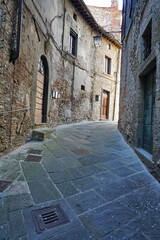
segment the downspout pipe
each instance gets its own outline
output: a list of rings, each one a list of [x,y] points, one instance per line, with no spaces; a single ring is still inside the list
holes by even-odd
[[[23,0],[19,0],[18,9],[19,9],[18,14],[18,20],[17,33],[16,48],[11,54],[10,61],[11,62],[15,62],[16,59],[18,59],[20,52],[20,47],[21,33],[22,21],[23,5]]]

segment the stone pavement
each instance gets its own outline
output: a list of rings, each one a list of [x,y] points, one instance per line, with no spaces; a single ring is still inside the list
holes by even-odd
[[[0,158],[0,240],[97,240],[160,240],[160,185],[147,171],[141,162],[130,147],[125,143],[122,137],[116,128],[116,124],[109,122],[87,122],[76,124],[59,126],[54,135],[42,142],[31,141],[10,154]],[[51,206],[56,204],[60,204],[68,219],[67,223],[48,229],[44,229],[40,227],[42,233],[37,233],[33,217],[33,211]],[[55,209],[54,214],[59,217]],[[55,219],[53,223],[57,223]],[[39,214],[36,216],[43,216]]]

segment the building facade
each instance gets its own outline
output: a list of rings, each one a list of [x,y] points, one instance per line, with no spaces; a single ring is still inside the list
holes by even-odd
[[[160,75],[160,33],[159,29],[160,11],[160,4],[158,0],[143,0],[141,1],[131,0],[129,1],[124,1],[123,15],[122,38],[123,43],[122,58],[121,86],[120,95],[120,111],[119,128],[127,140],[145,160],[155,166],[159,165],[160,157]]]
[[[111,2],[111,6],[109,7],[103,7],[91,6],[89,5],[88,7],[98,23],[101,26],[107,31],[112,33],[120,42],[121,40],[121,35],[120,30],[121,32],[122,14],[122,10],[119,9],[118,4],[119,1],[117,0],[112,0]]]
[[[109,34],[102,34],[104,30],[99,26],[82,0],[58,0],[54,1],[50,0],[46,2],[42,0],[22,0],[4,1],[0,0],[0,26],[1,24],[0,37],[1,50],[0,69],[1,84],[0,93],[0,153],[3,153],[25,142],[34,127],[53,127],[59,124],[83,121],[86,120],[99,120],[101,117],[103,91],[108,94],[108,101],[104,112],[109,111],[102,116],[111,120],[116,117],[117,113],[112,113],[117,110],[112,105],[116,100],[118,76],[117,70],[119,65],[117,61],[119,54],[120,44],[114,37]],[[102,36],[102,43],[100,47],[95,47],[93,37],[97,35]],[[106,86],[102,89],[99,85],[99,91],[94,85],[97,80],[97,75],[101,81],[106,81]],[[106,58],[113,60],[110,64],[110,72],[105,72],[107,67]],[[101,69],[98,68],[98,61],[101,61]],[[95,109],[99,104],[99,110]],[[107,48],[110,44],[111,49]]]

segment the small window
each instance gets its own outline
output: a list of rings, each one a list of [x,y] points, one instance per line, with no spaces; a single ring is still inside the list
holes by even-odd
[[[111,44],[108,44],[108,47],[111,51]]]
[[[73,13],[73,18],[76,22],[77,20],[77,14],[75,13]]]
[[[95,95],[95,101],[99,101],[99,95]]]
[[[85,86],[83,85],[81,85],[81,90],[85,91]]]
[[[78,37],[77,33],[75,33],[71,28],[70,32],[69,41],[69,53],[75,56],[77,56],[77,43]]]
[[[151,48],[152,34],[152,22],[151,20],[147,27],[142,36],[143,40],[143,60],[144,60],[149,56],[151,52]]]
[[[105,59],[105,73],[111,75],[111,58],[110,58],[106,56]]]

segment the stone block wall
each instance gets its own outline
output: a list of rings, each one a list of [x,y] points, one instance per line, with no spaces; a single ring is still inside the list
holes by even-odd
[[[142,143],[143,139],[144,109],[144,85],[146,78],[147,74],[154,68],[156,68],[155,85],[155,100],[154,98],[155,105],[153,115],[153,142],[152,161],[155,165],[159,162],[160,158],[160,138],[159,134],[160,130],[160,119],[159,114],[160,112],[159,95],[160,77],[159,79],[160,57],[160,50],[159,46],[160,40],[160,34],[158,29],[160,17],[159,1],[156,0],[152,1],[138,1],[134,10],[129,28],[126,33],[123,40],[122,57],[121,79],[120,100],[119,128],[129,143],[134,147],[143,148]],[[144,58],[144,52],[143,35],[150,21],[152,22],[151,52],[145,60]]]

